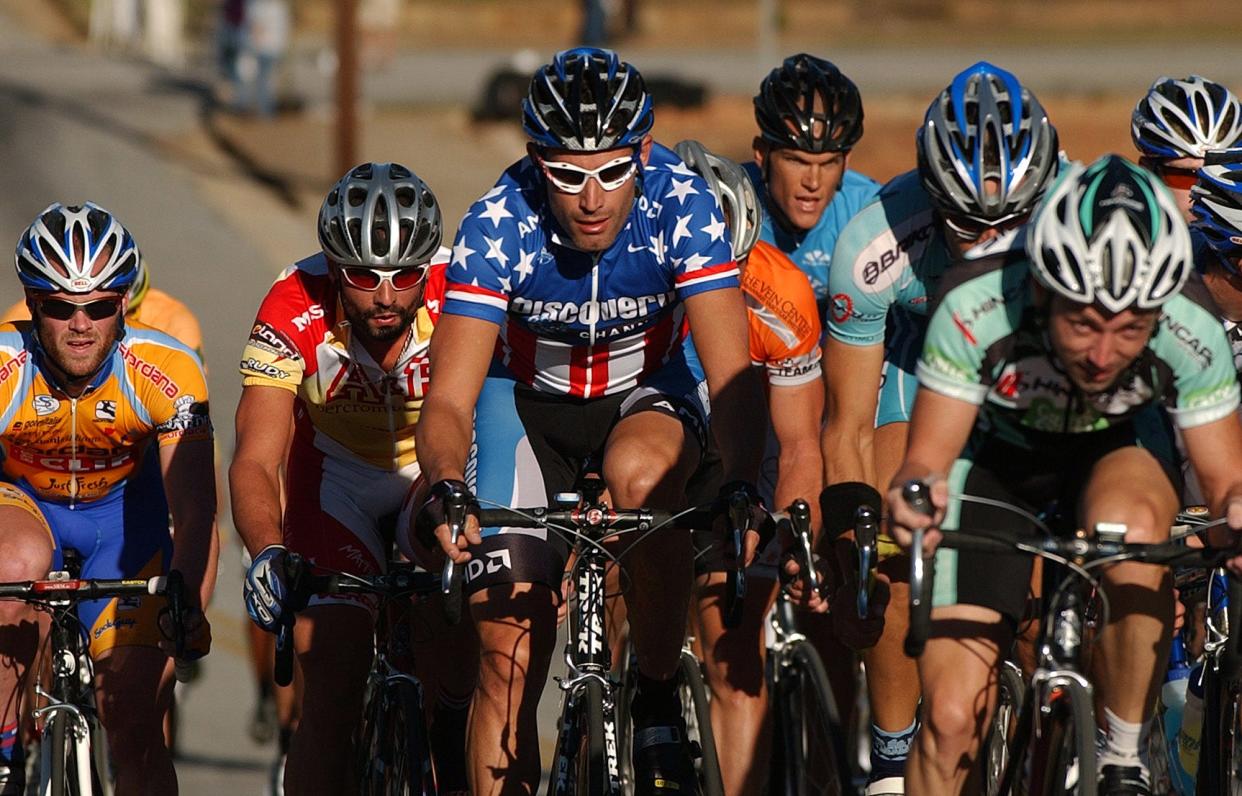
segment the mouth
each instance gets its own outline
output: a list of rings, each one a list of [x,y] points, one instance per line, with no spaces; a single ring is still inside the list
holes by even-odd
[[[401,316],[396,313],[380,313],[369,316],[369,321],[376,326],[384,327],[397,325],[401,321]]]
[[[71,350],[77,352],[83,352],[88,351],[95,346],[96,341],[92,339],[71,339],[66,341],[66,346]]]
[[[596,235],[602,233],[607,226],[608,220],[606,217],[597,219],[576,219],[574,222],[579,231],[586,235]]]

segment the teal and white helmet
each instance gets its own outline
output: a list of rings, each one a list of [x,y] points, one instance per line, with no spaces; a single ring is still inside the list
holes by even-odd
[[[1078,162],[1067,167],[1043,200],[1028,228],[1027,250],[1035,277],[1048,289],[1076,303],[1099,305],[1113,313],[1157,308],[1181,290],[1193,267],[1189,232],[1180,210],[1157,176],[1119,156],[1108,154],[1086,167]]]

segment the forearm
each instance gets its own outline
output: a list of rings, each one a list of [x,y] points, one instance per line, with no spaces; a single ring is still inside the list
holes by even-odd
[[[263,467],[258,462],[237,459],[229,470],[233,520],[239,535],[250,554],[255,555],[265,547],[283,542],[280,484],[276,467]]]
[[[753,483],[757,480],[766,440],[766,424],[757,420],[768,415],[760,373],[747,363],[745,367],[735,372],[720,385],[710,390],[713,425],[717,432],[716,438],[719,445],[725,482],[739,480]]]
[[[171,568],[181,572],[186,581],[187,593],[198,593],[200,606],[207,606],[213,592],[218,568],[219,542],[214,512],[204,515],[195,511],[192,517],[180,522],[174,517],[174,532]]]
[[[822,462],[820,453],[813,440],[806,440],[790,445],[782,445],[779,461],[778,480],[775,491],[775,505],[772,509],[785,509],[796,499],[802,498],[810,505],[811,527],[817,534],[820,527],[819,505],[818,496],[822,483]]]
[[[821,449],[824,465],[824,484],[834,484],[855,481],[876,486],[876,476],[874,464],[874,430],[870,423],[845,422],[830,415],[821,436]]]
[[[424,478],[431,484],[447,479],[463,480],[473,432],[473,411],[464,411],[439,401],[435,401],[429,396],[421,414],[416,431],[416,447],[419,462]]]

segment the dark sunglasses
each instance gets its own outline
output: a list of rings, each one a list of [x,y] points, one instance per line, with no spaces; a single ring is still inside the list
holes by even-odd
[[[120,308],[122,300],[120,297],[99,299],[81,303],[58,299],[48,298],[39,300],[37,304],[40,314],[57,321],[66,321],[71,319],[78,310],[82,310],[91,321],[100,321],[115,316]]]
[[[1169,166],[1157,159],[1151,158],[1141,158],[1139,164],[1156,173],[1167,186],[1174,189],[1187,190],[1193,188],[1198,178],[1198,173],[1196,169]]]
[[[340,266],[339,269],[345,282],[353,288],[366,291],[377,291],[385,281],[389,282],[395,291],[404,291],[418,286],[425,278],[427,271],[427,265],[416,265],[393,270],[385,269],[376,269],[359,266]]]

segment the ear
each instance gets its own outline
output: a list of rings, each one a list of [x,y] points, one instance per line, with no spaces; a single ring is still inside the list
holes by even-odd
[[[753,157],[755,164],[763,171],[765,162],[770,151],[770,144],[760,136],[755,136],[752,141]]]
[[[843,170],[849,169],[850,157],[852,153],[852,150],[845,150],[843,157]]]
[[[653,141],[652,135],[648,134],[644,136],[644,137],[639,147],[639,152],[641,163],[645,166],[648,164]]]

